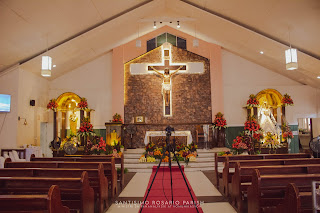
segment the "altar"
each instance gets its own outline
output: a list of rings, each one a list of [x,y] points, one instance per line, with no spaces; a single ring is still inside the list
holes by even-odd
[[[153,137],[166,136],[166,131],[146,131],[145,137],[144,140],[144,144],[147,145],[150,141],[150,137]],[[191,144],[192,142],[192,138],[191,131],[173,131],[171,135],[172,136],[185,136],[187,139],[187,145]]]

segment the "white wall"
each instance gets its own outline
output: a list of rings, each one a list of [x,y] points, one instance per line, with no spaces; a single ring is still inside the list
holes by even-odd
[[[9,71],[5,71],[5,73],[1,73],[0,78],[0,94],[11,94],[11,111],[8,113],[0,113],[0,148],[16,148],[17,144],[17,127],[18,119],[17,121],[18,113],[18,87],[19,73],[19,69],[20,68],[16,67]]]
[[[96,110],[92,114],[92,123],[95,129],[104,129],[105,127],[104,123],[112,119],[111,103],[112,99],[112,53],[110,52],[80,67],[75,69],[56,79],[50,82],[49,99],[56,98],[60,95],[65,92],[72,92],[82,97],[87,98],[89,108]]]
[[[319,92],[317,95],[317,90],[311,87],[303,85],[279,74],[231,53],[223,49],[222,54],[222,64],[224,87],[224,96],[225,116],[229,126],[242,126],[246,119],[246,111],[245,106],[250,94],[256,94],[262,90],[269,88],[278,90],[282,94],[288,93],[294,101],[294,106],[290,106],[286,108],[286,117],[289,124],[297,124],[297,118],[310,117],[316,117],[319,110],[318,102],[319,96]]]
[[[24,125],[24,119],[19,120],[18,125],[17,146],[21,146],[24,144],[30,144],[40,146],[40,122],[48,122],[48,112],[46,108],[48,101],[48,95],[49,81],[46,79],[40,76],[40,69],[39,71],[39,75],[20,69],[19,80],[19,101],[18,116],[27,119],[27,125]],[[35,100],[35,106],[30,106],[30,100]]]

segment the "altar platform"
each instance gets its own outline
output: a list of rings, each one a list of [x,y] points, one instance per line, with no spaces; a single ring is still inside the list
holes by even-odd
[[[180,161],[180,165],[184,165],[185,167],[185,171],[191,172],[194,171],[205,171],[214,170],[214,154],[217,152],[225,151],[229,151],[229,149],[225,147],[220,147],[222,148],[216,148],[205,150],[207,149],[199,149],[197,150],[198,154],[197,161],[195,162],[189,162],[188,167],[184,162]],[[140,148],[136,148],[138,149],[129,149],[125,151],[124,152],[125,160],[124,158],[125,168],[128,168],[129,172],[151,172],[153,166],[158,165],[158,164],[154,162],[152,163],[139,163],[139,159],[145,150],[146,149]],[[172,161],[172,165],[177,165],[177,163]],[[161,165],[168,165],[168,163],[164,164],[163,162]]]

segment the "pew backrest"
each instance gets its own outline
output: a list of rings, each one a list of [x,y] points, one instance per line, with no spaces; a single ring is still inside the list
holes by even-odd
[[[0,195],[0,212],[9,212],[7,211],[13,212],[40,211],[44,211],[50,213],[69,213],[70,211],[68,207],[62,205],[60,191],[59,187],[56,185],[52,185],[49,190],[47,195]]]

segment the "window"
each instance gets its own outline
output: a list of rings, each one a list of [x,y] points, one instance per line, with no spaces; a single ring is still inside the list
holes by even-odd
[[[164,33],[160,35],[147,41],[147,52],[151,50],[156,48],[157,47],[161,46],[163,43],[168,42],[175,46],[182,49],[186,49],[186,39],[181,38],[176,36],[169,33]]]

